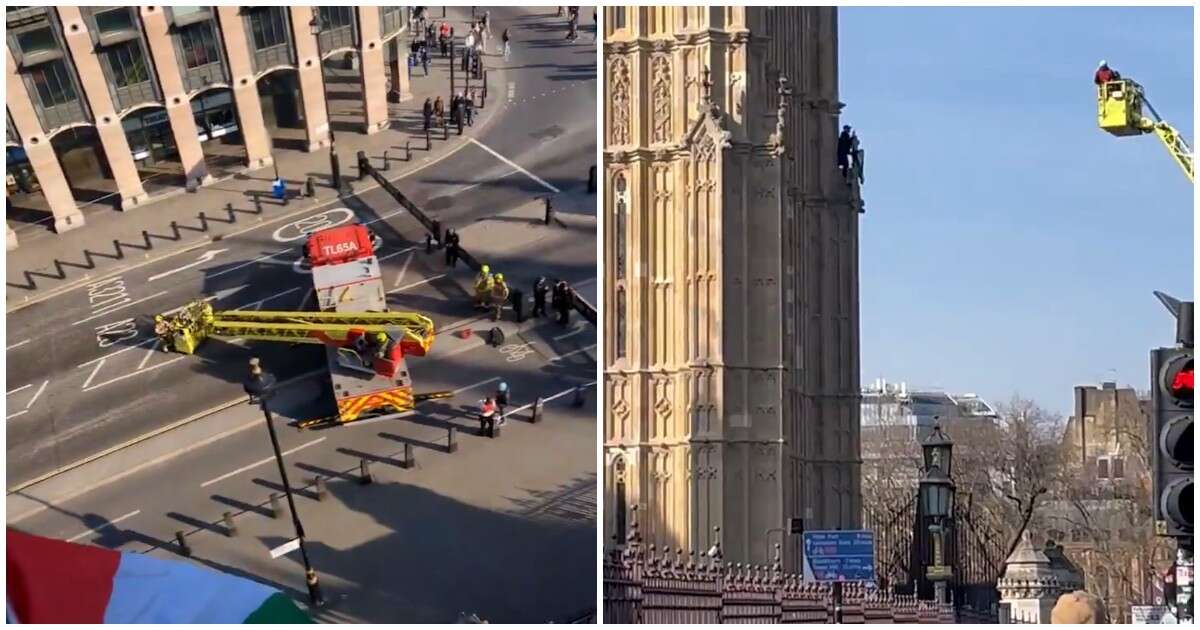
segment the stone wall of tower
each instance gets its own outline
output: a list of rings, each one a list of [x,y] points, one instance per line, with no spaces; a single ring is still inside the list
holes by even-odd
[[[835,299],[819,291],[831,281],[802,282],[802,274],[857,267],[836,266],[812,258],[816,251],[843,256],[842,250],[813,250],[813,256],[793,250],[811,236],[804,230],[813,224],[825,240],[835,228],[819,220],[803,221],[817,206],[800,205],[798,190],[822,199],[836,182],[822,168],[835,174],[833,144],[823,157],[819,145],[800,166],[794,148],[824,140],[828,113],[785,111],[780,135],[778,84],[769,63],[776,41],[746,28],[804,34],[804,39],[828,38],[833,28],[833,9],[770,9],[740,7],[609,7],[605,9],[605,536],[616,535],[618,505],[638,506],[639,531],[648,543],[703,552],[714,542],[714,526],[719,532],[727,560],[767,562],[789,516],[799,516],[805,493],[799,483],[830,466],[849,479],[845,446],[858,444],[842,435],[814,444],[816,418],[827,430],[843,426],[841,390],[816,384],[851,382],[857,396],[857,281],[837,291],[853,296],[853,355],[822,362],[849,347],[843,338],[803,344],[804,336],[832,332],[825,324],[846,311],[812,304],[809,310],[819,316],[810,323],[797,309],[805,299]],[[832,525],[857,523],[842,499],[811,506],[821,521]],[[836,77],[836,69],[803,71],[823,56],[788,58],[798,76]],[[836,43],[805,44],[836,53]],[[821,94],[832,94],[836,106],[836,84]],[[831,373],[853,371],[853,379]]]

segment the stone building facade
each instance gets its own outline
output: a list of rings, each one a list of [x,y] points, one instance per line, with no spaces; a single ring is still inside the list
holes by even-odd
[[[802,519],[805,529],[853,528],[860,523],[858,228],[861,178],[840,173],[836,163],[839,118],[836,8],[826,7],[609,7],[604,8],[605,100],[605,468],[605,539],[620,540],[636,504],[640,533],[647,544],[704,552],[719,541],[725,558],[734,562],[770,563],[779,543],[786,568],[795,570],[798,557],[792,519]]]
[[[11,194],[30,194],[32,208],[51,216],[56,233],[84,226],[81,205],[95,200],[80,198],[81,191],[102,190],[123,210],[141,206],[166,189],[143,186],[150,174],[170,170],[174,187],[191,189],[211,182],[214,163],[228,157],[230,141],[236,139],[236,168],[271,166],[278,127],[295,127],[300,150],[318,151],[330,144],[330,117],[326,111],[327,67],[347,62],[352,71],[337,82],[357,82],[361,90],[361,132],[374,133],[388,125],[388,83],[393,101],[411,98],[406,62],[410,13],[407,7],[220,6],[32,7],[6,7],[6,152]],[[8,247],[16,246],[15,234],[8,228]]]

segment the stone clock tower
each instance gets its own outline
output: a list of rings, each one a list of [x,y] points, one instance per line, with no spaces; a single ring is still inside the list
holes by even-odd
[[[669,7],[605,7],[605,211],[605,534],[610,544],[635,518],[645,543],[703,553],[718,541],[727,561],[769,563],[779,543],[786,568],[796,569],[798,537],[789,534],[790,519],[801,518],[806,529],[854,528],[860,524],[858,221],[862,206],[856,176],[844,177],[835,165],[839,119],[836,9],[827,7]]]

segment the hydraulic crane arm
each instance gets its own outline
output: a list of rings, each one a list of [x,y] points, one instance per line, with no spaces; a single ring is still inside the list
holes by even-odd
[[[1098,86],[1099,126],[1104,130],[1116,136],[1141,135],[1152,133],[1158,137],[1174,160],[1184,172],[1189,181],[1194,182],[1194,162],[1191,148],[1175,128],[1161,118],[1145,96],[1143,86],[1130,79],[1117,79]],[[1143,109],[1148,110],[1150,116],[1143,115]]]

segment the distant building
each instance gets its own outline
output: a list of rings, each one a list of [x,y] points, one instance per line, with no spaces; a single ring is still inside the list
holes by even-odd
[[[864,449],[869,433],[891,432],[908,433],[918,443],[926,438],[937,424],[945,426],[966,421],[980,421],[992,424],[998,420],[998,413],[990,404],[973,393],[953,394],[940,391],[910,391],[905,383],[889,383],[882,378],[863,388],[861,404],[861,419],[863,431]]]
[[[388,125],[388,101],[411,98],[407,63],[410,8],[398,6],[60,6],[6,6],[7,72],[6,180],[9,217],[20,211],[37,220],[51,216],[56,233],[78,228],[85,222],[81,207],[101,201],[128,210],[177,191],[211,183],[216,177],[271,165],[277,148],[319,151],[329,147],[331,125],[350,123],[363,133],[375,133]],[[326,102],[348,99],[354,103],[340,103],[339,120],[331,121]],[[8,228],[8,249],[16,246],[15,232]]]
[[[1154,536],[1151,512],[1151,439],[1149,401],[1131,388],[1121,388],[1111,381],[1098,386],[1075,386],[1073,413],[1066,423],[1061,442],[1064,471],[1062,483],[1038,508],[1031,526],[1037,536],[1062,541],[1065,550],[1075,559],[1085,575],[1087,590],[1104,600],[1111,620],[1120,623],[1128,622],[1130,606],[1154,604],[1155,595],[1161,592],[1161,569],[1171,563],[1170,544]]]

